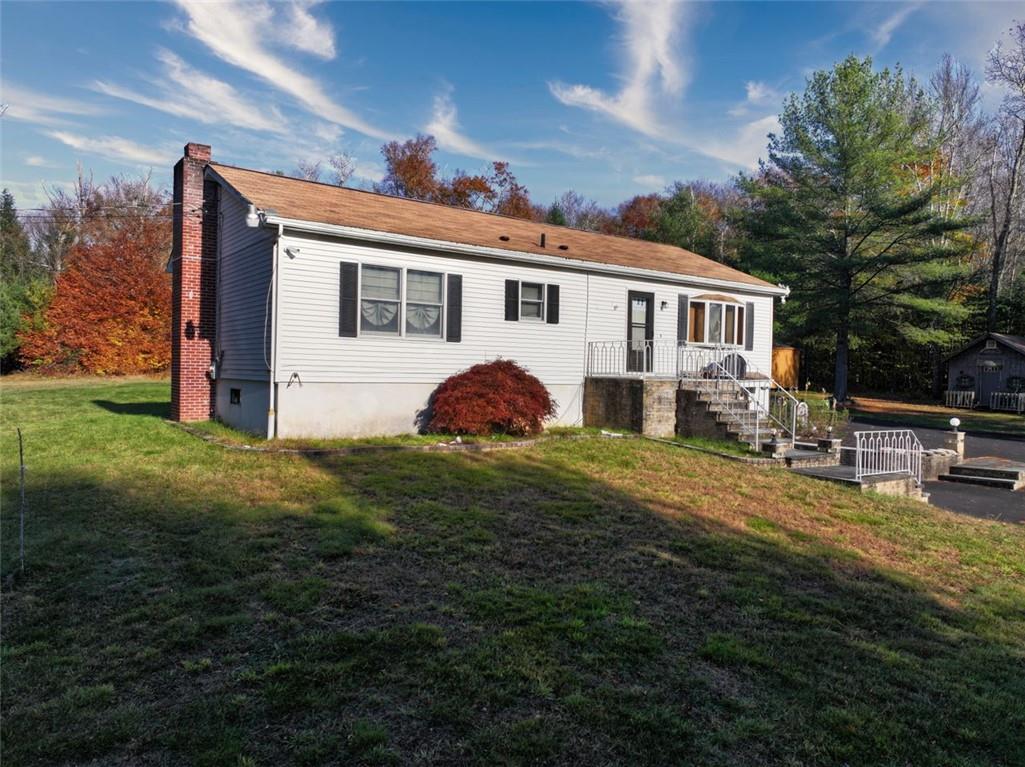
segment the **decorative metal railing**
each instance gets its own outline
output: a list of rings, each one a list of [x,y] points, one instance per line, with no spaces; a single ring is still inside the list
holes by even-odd
[[[1025,413],[1025,392],[1018,393],[1014,392],[996,392],[991,394],[990,401],[990,409],[994,410],[1009,411],[1020,414]]]
[[[698,346],[670,341],[621,341],[589,341],[587,352],[587,376],[592,377],[656,377],[675,378],[687,381],[724,381],[724,387],[710,387],[713,392],[735,386],[742,390],[742,399],[768,423],[775,425],[777,431],[792,438],[796,436],[802,403],[776,381],[756,370],[737,346]]]
[[[712,365],[726,361],[728,366],[732,366],[738,375],[744,374],[739,368],[747,364],[735,347],[715,346],[695,346],[669,341],[617,341],[589,341],[587,352],[587,375],[593,377],[648,377],[701,378],[706,377]]]
[[[949,390],[945,392],[945,407],[970,409],[975,407],[975,391],[965,391]]]
[[[856,478],[860,481],[863,477],[887,474],[905,474],[914,478],[920,486],[921,480],[922,445],[913,431],[908,430],[855,431],[856,467]]]

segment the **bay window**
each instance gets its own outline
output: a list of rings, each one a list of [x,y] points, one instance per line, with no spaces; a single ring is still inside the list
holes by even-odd
[[[744,346],[745,318],[745,308],[741,305],[720,301],[694,300],[689,300],[688,313],[687,342],[693,343]]]

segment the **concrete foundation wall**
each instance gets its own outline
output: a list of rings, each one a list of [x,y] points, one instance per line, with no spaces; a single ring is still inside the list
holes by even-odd
[[[269,386],[267,381],[225,379],[217,380],[215,414],[221,421],[234,428],[263,436],[267,435],[269,400]],[[239,389],[240,404],[231,404],[230,399],[231,389]]]
[[[420,427],[420,415],[425,412],[431,395],[437,387],[436,383],[294,383],[290,385],[278,384],[278,436],[283,438],[306,437],[350,437],[392,435],[417,432]],[[548,389],[558,405],[557,417],[547,425],[579,425],[581,421],[581,385],[550,385]]]

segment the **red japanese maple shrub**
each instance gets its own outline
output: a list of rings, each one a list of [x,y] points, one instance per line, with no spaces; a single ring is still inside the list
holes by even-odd
[[[434,393],[429,430],[461,434],[486,435],[500,433],[515,435],[536,434],[543,429],[544,422],[555,415],[556,405],[545,386],[534,376],[513,361],[499,360],[476,365],[444,381]]]

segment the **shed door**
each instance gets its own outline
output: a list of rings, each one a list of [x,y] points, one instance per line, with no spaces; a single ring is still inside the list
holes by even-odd
[[[980,355],[977,368],[978,403],[983,407],[989,407],[991,394],[998,391],[1002,391],[1003,373],[1003,359],[995,355],[984,357]]]

